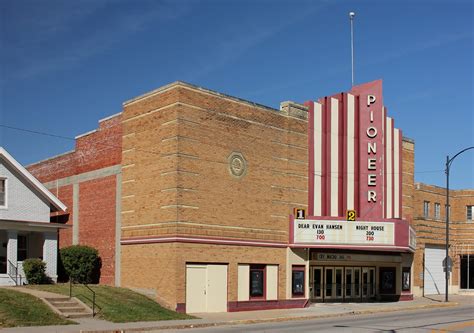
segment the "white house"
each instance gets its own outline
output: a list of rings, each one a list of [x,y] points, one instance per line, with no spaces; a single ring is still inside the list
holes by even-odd
[[[20,284],[25,282],[22,266],[23,260],[30,258],[40,258],[46,262],[46,274],[56,282],[57,276],[58,238],[58,229],[68,227],[63,224],[51,222],[51,212],[65,212],[67,207],[49,191],[7,152],[4,148],[0,147],[0,285],[11,285]]]

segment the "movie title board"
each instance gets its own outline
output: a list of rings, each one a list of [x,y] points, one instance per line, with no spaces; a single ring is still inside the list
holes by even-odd
[[[394,223],[386,222],[356,222],[338,221],[294,220],[294,243],[335,244],[366,245],[394,245]]]

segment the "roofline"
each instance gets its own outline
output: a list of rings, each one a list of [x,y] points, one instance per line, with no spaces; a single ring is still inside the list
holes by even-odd
[[[405,136],[403,136],[402,140],[410,143],[415,144],[415,140]]]
[[[37,179],[17,161],[2,147],[0,147],[0,156],[3,156],[8,163],[14,168],[37,190],[48,200],[50,204],[51,204],[59,211],[66,211],[67,207],[57,198]]]
[[[223,97],[231,100],[249,105],[255,107],[262,108],[267,110],[276,112],[280,112],[280,110],[261,104],[240,98],[205,88],[185,82],[181,81],[176,81],[158,88],[151,91],[128,100],[122,103],[124,107],[128,105],[153,96],[161,93],[165,91],[179,86],[198,91],[206,93],[213,95],[217,97]]]
[[[442,186],[431,184],[426,183],[422,182],[416,182],[415,180],[414,184],[415,186],[420,185],[421,185],[429,187],[433,187],[442,190],[446,191],[446,187],[444,186]],[[450,188],[449,190],[450,192],[453,191],[453,192],[460,191],[474,191],[474,188],[470,188],[454,189]]]
[[[25,167],[31,167],[41,163],[48,162],[46,161],[52,160],[56,158],[58,158],[66,155],[71,154],[75,152],[74,148],[73,150],[66,151],[66,152],[55,155],[38,161],[30,164]]]
[[[98,120],[98,123],[100,123],[111,119],[122,115],[122,111],[121,111],[119,112],[118,112],[109,116],[104,117],[104,118]]]

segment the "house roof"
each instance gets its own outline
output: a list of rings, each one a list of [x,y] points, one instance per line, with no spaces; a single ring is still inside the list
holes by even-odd
[[[64,211],[68,208],[56,197],[37,179],[29,172],[17,161],[2,147],[0,147],[0,157],[20,174],[24,179],[30,185],[37,190],[40,195],[49,202],[51,211]]]

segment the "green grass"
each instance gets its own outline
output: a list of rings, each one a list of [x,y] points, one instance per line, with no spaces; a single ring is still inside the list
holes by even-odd
[[[23,326],[37,326],[56,325],[75,324],[74,322],[64,319],[55,313],[45,304],[39,299],[31,295],[8,289],[0,288],[0,328]]]
[[[157,321],[162,320],[191,319],[193,317],[175,312],[162,307],[155,301],[145,296],[125,288],[121,288],[98,285],[91,286],[96,294],[96,303],[100,308],[98,316],[106,320],[113,322]],[[92,308],[92,293],[85,287],[81,285],[73,285],[73,295]],[[69,284],[57,284],[53,285],[45,285],[30,286],[28,287],[51,292],[65,295],[69,295]]]

